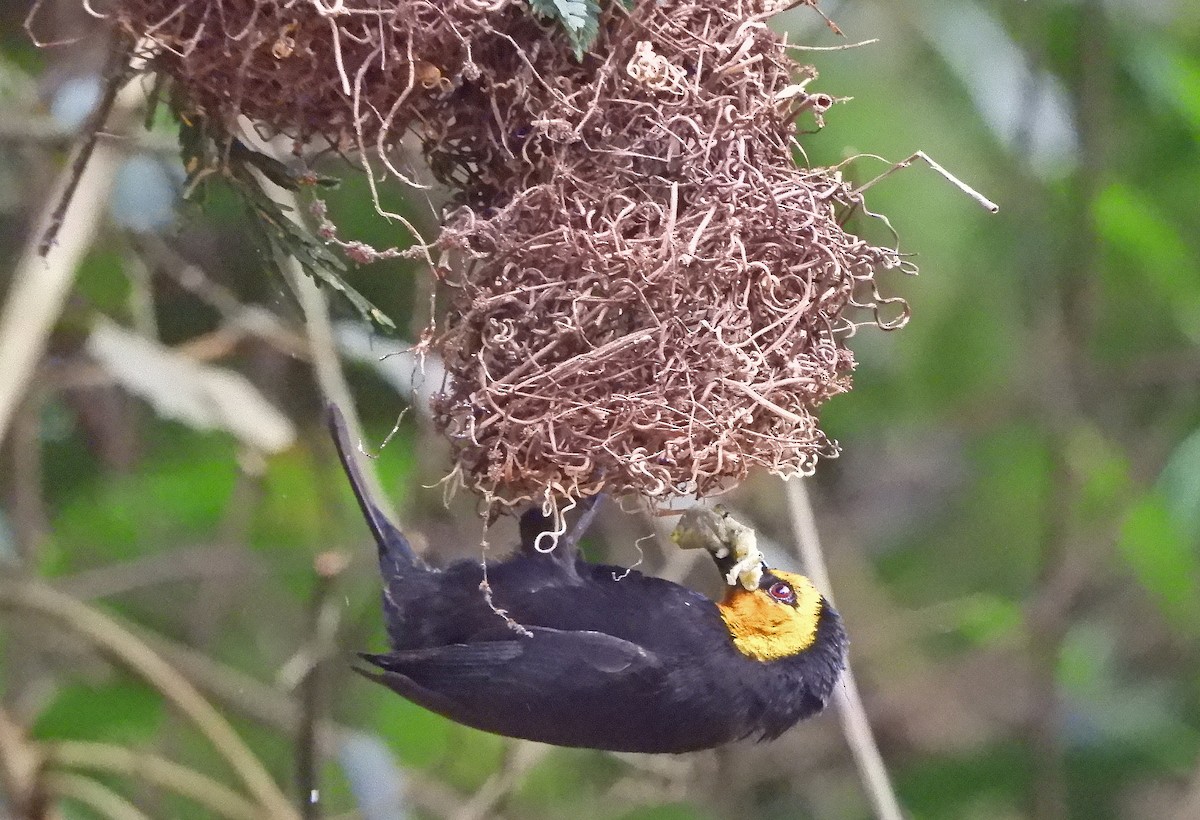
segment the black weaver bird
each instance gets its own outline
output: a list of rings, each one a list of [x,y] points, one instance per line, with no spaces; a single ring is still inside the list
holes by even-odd
[[[844,666],[847,641],[839,616],[805,576],[764,568],[757,589],[732,586],[721,604],[680,585],[620,567],[590,564],[577,555],[576,542],[596,509],[594,503],[551,552],[538,551],[539,538],[549,524],[536,508],[521,517],[521,546],[511,558],[487,565],[490,603],[481,589],[481,562],[468,559],[439,570],[428,567],[368,495],[340,414],[331,408],[330,423],[340,458],[377,544],[390,653],[361,655],[379,671],[357,670],[420,705],[460,723],[497,734],[558,745],[628,752],[684,752],[710,748],[745,738],[771,739],[824,708]],[[714,556],[724,574],[733,558]]]

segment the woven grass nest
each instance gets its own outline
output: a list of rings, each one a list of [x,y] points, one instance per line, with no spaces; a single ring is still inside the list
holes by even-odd
[[[523,0],[324,0],[121,0],[108,12],[125,30],[158,43],[157,64],[182,84],[194,106],[228,120],[243,114],[267,130],[368,152],[386,176],[389,151],[407,130],[419,135],[432,170],[454,193],[435,247],[451,307],[431,337],[449,377],[434,405],[436,421],[453,445],[457,476],[492,504],[511,506],[528,500],[565,502],[604,490],[660,499],[725,490],[759,468],[785,475],[811,472],[819,458],[837,453],[816,420],[821,403],[848,389],[855,360],[845,341],[861,323],[896,328],[908,315],[902,300],[880,296],[875,274],[904,266],[897,253],[849,233],[842,224],[864,202],[837,170],[798,164],[797,121],[813,128],[835,99],[811,89],[816,72],[795,62],[766,19],[789,4],[762,0],[666,0],[603,4],[599,36],[579,60],[560,28],[535,18]]]

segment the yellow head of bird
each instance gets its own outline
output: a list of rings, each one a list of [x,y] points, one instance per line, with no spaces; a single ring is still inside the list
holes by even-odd
[[[808,578],[797,574],[773,570],[765,572],[758,588],[749,591],[740,585],[730,586],[718,608],[736,648],[747,657],[760,661],[771,661],[793,656],[809,648],[816,639],[818,625],[825,601]]]

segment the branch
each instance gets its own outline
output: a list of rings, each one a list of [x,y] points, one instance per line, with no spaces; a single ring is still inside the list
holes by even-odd
[[[875,739],[850,665],[848,660],[842,676],[842,686],[834,690],[834,701],[846,739],[863,783],[876,815],[881,820],[902,820],[903,814]],[[832,588],[810,502],[803,479],[794,478],[785,482],[785,490],[799,557],[808,576],[832,604]]]
[[[83,136],[74,149],[65,184],[55,197],[56,202],[40,235],[37,254],[45,259],[54,246],[73,198],[96,148],[102,128],[114,110],[120,90],[129,80],[132,75],[130,60],[133,54],[134,42],[121,32],[117,41],[110,46],[103,93],[99,102],[89,117],[83,132]]]
[[[42,777],[47,789],[58,796],[75,800],[88,806],[101,816],[115,820],[151,820],[120,794],[97,781],[80,775],[57,772],[49,772]]]
[[[87,639],[119,660],[143,678],[188,717],[231,766],[250,792],[271,817],[283,820],[297,817],[294,810],[259,760],[214,707],[178,672],[150,648],[110,617],[36,581],[20,582],[4,577],[0,582],[0,609],[38,614]]]
[[[222,663],[199,651],[166,638],[144,627],[130,624],[132,629],[200,689],[232,711],[259,724],[293,736],[298,732],[302,719],[300,704],[292,695]],[[434,816],[450,817],[457,811],[462,798],[431,778],[423,777],[420,772],[410,771],[406,773],[408,799],[413,805]],[[316,736],[316,746],[325,759],[335,757],[341,744],[355,731],[326,718],[319,721]]]
[[[45,794],[39,781],[40,763],[38,756],[22,730],[4,710],[0,708],[0,784],[6,797],[8,807],[12,810],[15,816],[37,819],[46,817]]]
[[[61,172],[36,224],[30,232],[21,256],[15,267],[6,302],[0,312],[0,441],[4,440],[16,408],[31,383],[33,372],[62,309],[79,265],[91,244],[104,217],[117,171],[124,159],[124,151],[108,140],[95,145],[88,162],[76,176],[73,163]],[[119,131],[126,127],[143,95],[137,84],[129,84],[117,95],[109,127]],[[41,239],[57,223],[57,241],[42,254],[39,247]],[[88,141],[86,137],[77,144],[75,156],[82,155]],[[68,203],[60,214],[59,204]]]
[[[329,660],[336,655],[336,642],[340,619],[340,603],[330,599],[337,579],[349,564],[348,557],[338,552],[324,552],[314,560],[315,582],[311,595],[308,630],[310,640],[297,656],[305,665],[299,685],[301,711],[299,731],[296,736],[296,765],[297,781],[304,820],[316,820],[320,817],[319,744],[319,730],[328,695]]]
[[[47,763],[70,768],[80,768],[144,779],[171,792],[191,799],[218,815],[235,820],[263,820],[262,812],[239,794],[201,773],[156,755],[131,750],[115,744],[79,741],[61,741],[43,744],[40,748]]]
[[[300,262],[292,255],[280,261],[280,266],[289,280],[301,306],[305,319],[311,357],[318,384],[325,400],[337,404],[343,412],[351,437],[361,445],[363,434],[361,422],[338,354],[326,296],[314,280],[306,274]],[[300,204],[294,193],[276,185],[264,176],[258,174],[263,188],[287,215],[303,227]],[[392,520],[398,519],[369,459],[361,465],[368,488],[375,501]]]
[[[879,182],[888,177],[897,171],[907,168],[916,160],[922,160],[932,169],[991,213],[999,212],[999,206],[965,183],[952,174],[923,151],[917,151],[907,158],[894,164],[886,171],[855,189],[851,195],[856,196],[861,194]]]
[[[484,820],[495,815],[495,811],[500,805],[520,784],[525,775],[546,757],[552,750],[551,746],[516,739],[509,744],[500,770],[491,776],[453,816],[453,820]]]
[[[263,575],[265,570],[256,560],[256,556],[241,548],[205,543],[142,556],[81,571],[72,575],[55,578],[52,585],[62,593],[81,600],[91,600],[118,596],[157,585],[251,578]]]

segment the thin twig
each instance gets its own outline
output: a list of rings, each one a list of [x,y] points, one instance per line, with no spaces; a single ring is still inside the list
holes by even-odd
[[[810,52],[831,52],[848,50],[875,44],[880,42],[880,38],[872,38],[856,42],[834,46],[813,46],[787,43],[786,48],[791,50]]]
[[[851,196],[858,196],[882,180],[902,169],[909,167],[914,161],[919,159],[925,162],[936,172],[973,199],[991,213],[999,212],[999,206],[965,183],[952,174],[923,151],[917,151],[906,159],[894,164],[886,171],[858,187],[852,192]]]
[[[147,816],[120,794],[97,781],[80,775],[58,772],[49,772],[44,775],[43,779],[49,791],[57,795],[83,803],[100,815],[111,820],[150,820]]]
[[[178,672],[150,648],[109,616],[37,581],[18,581],[4,577],[0,582],[0,608],[41,615],[86,638],[112,655],[142,677],[185,714],[226,760],[250,792],[271,817],[283,820],[296,817],[296,813],[259,760],[216,709]]]
[[[306,339],[292,329],[282,318],[259,306],[246,304],[232,291],[216,281],[199,265],[188,260],[160,237],[151,235],[134,242],[134,247],[158,266],[161,271],[183,288],[220,313],[225,326],[243,333],[251,334],[267,342],[289,356],[306,361],[310,355],[310,347]]]
[[[338,353],[326,297],[314,280],[305,274],[299,261],[293,255],[279,261],[298,299],[305,317],[309,346],[315,375],[322,394],[327,401],[337,404],[342,411],[352,438],[360,444],[363,440],[363,430]],[[293,219],[304,228],[300,215],[303,211],[297,198],[292,192],[278,186],[263,176],[258,176],[264,191]],[[362,465],[365,481],[374,500],[392,520],[398,520],[371,461],[367,460]]]
[[[15,816],[37,820],[45,816],[45,793],[40,789],[39,776],[40,762],[32,745],[28,742],[24,732],[4,710],[0,708],[0,785]]]
[[[15,536],[18,557],[23,568],[38,566],[40,548],[50,530],[45,498],[44,463],[42,428],[42,412],[47,396],[46,390],[33,389],[15,410],[12,419],[8,444],[10,464],[11,521]]]
[[[308,658],[308,663],[299,687],[301,709],[299,730],[296,739],[296,763],[297,783],[301,804],[301,813],[304,820],[316,820],[320,817],[319,756],[318,729],[325,708],[328,660],[334,655],[341,608],[330,597],[337,579],[348,565],[348,559],[341,553],[327,552],[318,555],[314,562],[315,580],[311,596],[308,634],[312,635],[304,653]]]
[[[113,110],[120,90],[131,76],[130,59],[133,53],[133,40],[122,34],[122,41],[112,44],[105,76],[104,92],[98,104],[89,117],[83,133],[83,139],[78,143],[68,170],[67,182],[57,197],[57,202],[42,232],[37,254],[43,258],[47,257],[58,236],[73,198],[96,148],[101,131]]]
[[[127,594],[132,591],[165,584],[192,583],[221,579],[225,582],[233,578],[243,579],[262,575],[265,571],[254,555],[243,548],[228,546],[217,543],[205,543],[158,553],[148,554],[126,561],[111,563],[53,580],[53,584],[59,591],[82,600],[91,600]]]
[[[264,815],[255,805],[224,785],[195,770],[153,754],[137,752],[115,744],[85,741],[59,741],[43,744],[39,748],[46,763],[63,767],[113,773],[142,779],[174,793],[191,799],[218,815],[235,820],[263,820]]]
[[[834,691],[834,702],[850,749],[866,791],[879,820],[902,820],[903,814],[875,739],[849,661],[842,677],[842,685]],[[829,601],[833,603],[832,589],[811,505],[803,479],[794,478],[784,483],[791,520],[799,557],[808,576]]]
[[[509,745],[500,771],[493,774],[453,816],[454,820],[484,820],[495,815],[495,811],[502,803],[518,786],[528,772],[549,754],[551,747],[529,741],[515,740]]]
[[[196,686],[225,707],[249,720],[295,737],[302,720],[301,706],[293,695],[215,660],[206,654],[157,634],[143,627],[132,625],[138,635],[185,675]],[[407,797],[414,806],[437,817],[451,817],[457,812],[462,798],[432,778],[423,777],[420,772],[408,771],[405,775]],[[315,736],[317,747],[324,759],[333,758],[343,742],[356,731],[326,718],[320,719]]]
[[[79,265],[97,233],[116,175],[125,156],[110,140],[96,146],[89,162],[77,178],[69,167],[61,172],[36,226],[30,234],[14,271],[7,298],[0,314],[0,441],[4,440],[17,406],[28,389],[35,368],[64,304]],[[142,90],[135,84],[129,84],[119,93],[108,127],[121,131],[142,99]],[[45,255],[39,252],[39,239],[57,219],[61,224],[58,239]],[[75,188],[65,212],[59,215],[57,205],[71,185]]]

